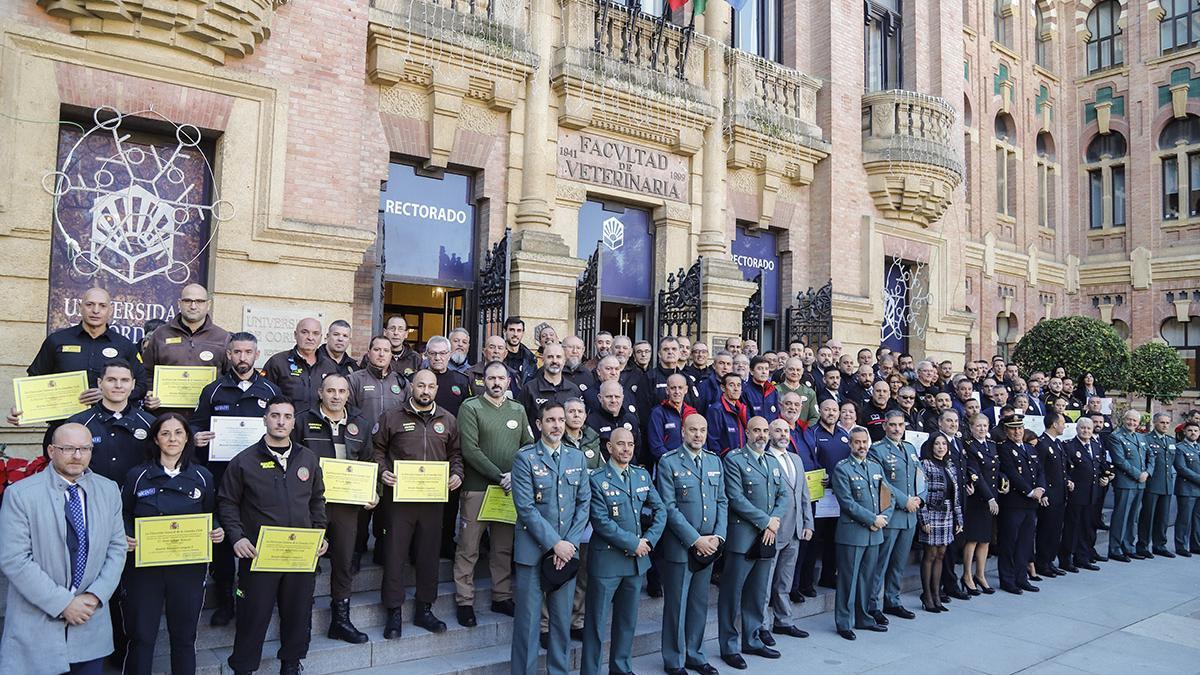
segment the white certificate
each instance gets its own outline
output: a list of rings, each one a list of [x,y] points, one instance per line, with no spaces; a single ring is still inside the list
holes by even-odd
[[[840,506],[832,489],[827,489],[825,496],[820,499],[816,502],[815,517],[820,518],[838,517],[840,514]]]
[[[1040,436],[1045,430],[1044,420],[1043,416],[1033,415],[1026,415],[1024,418],[1024,428],[1031,431]]]
[[[1064,425],[1064,430],[1059,439],[1060,441],[1065,442],[1075,438],[1077,434],[1077,423],[1068,423]]]
[[[909,430],[905,432],[905,440],[914,446],[919,451],[929,437],[929,433]]]
[[[1101,403],[1100,410],[1102,414],[1107,415],[1111,415],[1113,407],[1113,398],[1110,397],[1100,398]]]
[[[209,461],[229,461],[243,450],[257,443],[263,436],[265,432],[265,426],[262,417],[227,417],[215,416],[211,418],[210,429],[215,435],[209,445]]]

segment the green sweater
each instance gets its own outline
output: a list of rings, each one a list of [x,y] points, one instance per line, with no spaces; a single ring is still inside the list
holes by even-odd
[[[461,405],[457,419],[458,423],[460,445],[465,465],[464,492],[484,491],[490,485],[500,484],[502,475],[511,471],[513,460],[519,449],[533,442],[525,411],[521,405],[507,398],[500,406],[495,406],[481,395],[467,400]]]

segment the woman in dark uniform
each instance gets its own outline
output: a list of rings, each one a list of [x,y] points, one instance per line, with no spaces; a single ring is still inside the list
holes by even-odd
[[[949,444],[946,436],[940,433],[931,436],[921,449],[921,467],[926,477],[927,495],[917,513],[918,525],[918,540],[924,547],[921,567],[923,608],[930,613],[949,611],[940,600],[939,586],[946,549],[963,530],[963,520],[956,467],[949,457]]]
[[[998,498],[1001,488],[1001,479],[996,444],[988,435],[989,422],[986,416],[978,414],[970,419],[970,437],[965,448],[967,477],[964,483],[974,486],[973,493],[965,498],[963,564],[963,583],[970,595],[991,594],[995,592],[987,583],[985,574],[989,548],[992,540],[995,516],[999,513]]]
[[[171,651],[171,672],[175,675],[193,674],[196,670],[195,646],[197,625],[203,602],[207,564],[194,564],[135,568],[132,555],[124,572],[124,584],[128,591],[126,602],[126,626],[130,642],[123,670],[126,675],[148,675],[151,671],[156,639],[165,604]],[[141,517],[214,513],[217,489],[209,470],[191,461],[194,447],[192,435],[184,417],[176,413],[165,413],[157,418],[149,432],[154,443],[148,461],[132,469],[126,477],[123,490],[124,514],[130,552],[136,549],[134,520]],[[209,532],[212,541],[219,544],[224,538],[224,531],[218,527]]]

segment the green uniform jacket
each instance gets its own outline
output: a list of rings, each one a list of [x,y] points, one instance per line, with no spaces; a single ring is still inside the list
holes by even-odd
[[[725,492],[723,464],[720,458],[704,449],[701,453],[701,466],[698,471],[687,449],[681,448],[666,453],[659,460],[656,475],[658,493],[664,504],[667,520],[667,530],[656,550],[665,561],[684,564],[689,560],[688,551],[700,536],[716,536],[724,541],[727,533],[728,503]]]
[[[831,479],[831,487],[838,501],[840,510],[835,537],[836,544],[858,546],[872,546],[883,543],[883,530],[870,531],[876,516],[882,513],[890,522],[894,509],[894,503],[885,510],[880,510],[880,493],[883,482],[883,467],[869,456],[860,463],[852,457],[845,458],[835,466]]]
[[[1145,437],[1142,433],[1128,431],[1121,427],[1110,434],[1106,444],[1111,464],[1116,470],[1116,476],[1113,486],[1118,489],[1144,489],[1145,484],[1138,482],[1139,474],[1144,471],[1152,475],[1154,471],[1154,456],[1149,453]]]
[[[634,576],[644,574],[650,566],[650,556],[637,557],[635,553],[641,539],[646,539],[653,548],[662,536],[666,521],[666,511],[648,472],[644,468],[629,465],[629,487],[611,464],[607,463],[591,474],[590,522],[593,528],[593,534],[588,550],[588,576],[605,577]],[[642,510],[647,507],[653,512],[651,526],[643,532],[641,522]]]
[[[1147,453],[1153,455],[1153,464],[1155,468],[1146,482],[1146,491],[1152,494],[1165,495],[1173,494],[1176,481],[1176,473],[1174,463],[1177,448],[1175,438],[1171,435],[1162,435],[1152,431],[1146,435]]]
[[[1200,443],[1194,443],[1186,441],[1177,443],[1174,461],[1174,467],[1178,475],[1176,486],[1176,494],[1182,497],[1200,497]]]
[[[777,460],[768,453],[764,453],[766,468],[760,465],[755,454],[747,447],[732,450],[724,457],[725,489],[729,504],[729,521],[726,548],[731,553],[746,553],[767,527],[771,518],[782,518],[791,504],[791,498],[782,487],[783,475]]]
[[[909,497],[914,496],[924,501],[926,494],[925,481],[921,475],[920,464],[916,449],[908,441],[901,441],[898,445],[886,438],[873,443],[867,456],[880,465],[883,470],[883,479],[890,488],[895,506],[893,517],[889,518],[887,528],[904,529],[918,525],[916,512],[908,512],[904,507]]]
[[[519,449],[533,442],[524,407],[506,398],[500,406],[495,406],[482,396],[476,396],[465,401],[460,408],[458,418],[459,440],[465,466],[463,490],[471,492],[486,490],[487,486],[499,484],[503,474],[511,471],[513,459]]]
[[[562,442],[570,445],[583,452],[589,471],[598,469],[607,461],[605,455],[600,449],[601,442],[598,432],[585,425],[582,430],[582,436],[577,442],[564,433]]]

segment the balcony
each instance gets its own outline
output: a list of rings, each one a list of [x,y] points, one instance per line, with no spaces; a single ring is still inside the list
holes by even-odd
[[[963,169],[955,136],[956,112],[948,102],[938,97],[902,90],[865,93],[862,100],[864,166],[868,176],[868,188],[878,208],[886,217],[908,221],[927,227],[938,220],[951,202],[952,194],[962,179]]]

